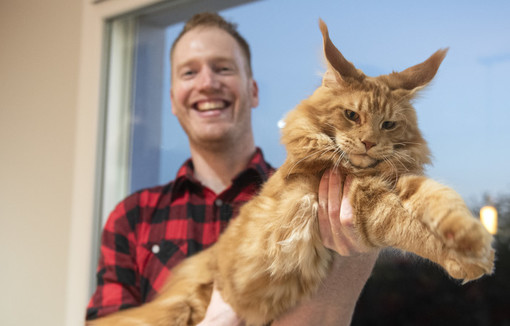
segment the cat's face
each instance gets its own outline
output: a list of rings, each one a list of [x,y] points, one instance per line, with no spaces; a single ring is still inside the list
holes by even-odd
[[[423,164],[429,162],[429,150],[417,126],[416,114],[407,97],[391,90],[383,84],[378,85],[377,80],[371,80],[371,87],[363,88],[345,88],[339,85],[335,88],[321,86],[310,99],[306,100],[307,109],[314,113],[306,116],[315,134],[311,133],[307,137],[322,139],[321,146],[314,149],[321,152],[324,158],[328,157],[329,165],[333,166],[341,166],[350,172],[358,175],[380,173],[399,174],[406,171],[420,172]]]
[[[283,131],[282,140],[287,147],[289,158],[296,162],[290,172],[309,171],[318,171],[333,167],[340,167],[355,175],[380,174],[395,177],[406,172],[421,173],[424,164],[429,163],[429,149],[418,128],[416,114],[411,102],[416,93],[432,79],[445,55],[445,50],[438,51],[427,60],[402,72],[376,77],[368,77],[346,60],[329,39],[326,25],[321,22],[321,29],[323,33],[325,54],[330,67],[324,76],[322,84],[309,99],[304,100],[286,119],[287,124]]]

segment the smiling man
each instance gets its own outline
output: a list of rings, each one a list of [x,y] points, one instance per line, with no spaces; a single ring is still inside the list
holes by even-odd
[[[172,111],[188,136],[192,158],[198,179],[217,193],[221,193],[236,175],[244,169],[255,151],[251,120],[251,110],[258,105],[258,87],[251,73],[249,58],[233,36],[220,27],[209,26],[205,25],[196,27],[184,32],[172,49],[172,78],[171,95]]]
[[[171,48],[172,85],[170,92],[173,114],[177,117],[189,140],[191,157],[178,171],[176,179],[165,185],[141,190],[124,199],[110,215],[103,231],[101,242],[101,252],[97,275],[98,284],[87,309],[87,319],[93,319],[152,300],[171,274],[171,269],[184,259],[213,244],[232,218],[236,216],[240,207],[256,193],[274,170],[264,159],[262,151],[255,146],[251,121],[252,109],[258,105],[258,87],[252,75],[249,45],[238,33],[235,26],[216,14],[205,13],[192,16]],[[353,230],[351,208],[343,193],[343,177],[333,172],[322,177],[319,193],[319,223],[324,245],[339,253],[334,259],[331,273],[315,297],[300,306],[272,325],[349,325],[358,297],[375,263],[377,253],[362,254],[366,249],[358,241]],[[229,326],[243,324],[215,290],[202,325]]]

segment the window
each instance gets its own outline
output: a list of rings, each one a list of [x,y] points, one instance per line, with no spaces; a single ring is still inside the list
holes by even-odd
[[[266,158],[276,167],[284,161],[285,152],[279,141],[278,121],[301,100],[310,95],[320,83],[320,75],[324,70],[320,34],[316,22],[320,16],[329,26],[331,37],[348,59],[370,76],[402,70],[423,60],[439,48],[449,46],[450,50],[428,92],[416,104],[421,126],[437,160],[429,170],[431,176],[448,182],[465,197],[473,197],[485,191],[510,191],[510,185],[500,180],[510,180],[496,173],[478,174],[479,168],[485,162],[473,158],[471,152],[458,150],[457,137],[462,133],[465,143],[476,144],[481,157],[494,157],[510,140],[504,124],[510,113],[505,108],[505,95],[508,84],[510,46],[505,37],[510,28],[504,13],[509,6],[505,1],[487,5],[477,3],[455,4],[439,2],[408,5],[388,4],[366,0],[364,5],[347,1],[215,1],[172,1],[112,20],[108,25],[110,34],[105,122],[105,136],[102,219],[122,197],[141,188],[166,182],[173,179],[178,168],[189,155],[187,140],[170,108],[169,93],[170,84],[169,49],[183,22],[194,13],[207,10],[218,11],[229,20],[239,23],[239,29],[249,42],[253,53],[254,76],[260,87],[260,106],[252,113],[256,144],[263,148]],[[508,171],[504,164],[510,160],[510,154],[491,161],[494,171]],[[450,121],[458,121],[453,129]]]
[[[468,200],[483,193],[510,192],[510,151],[505,150],[510,140],[507,124],[510,118],[506,96],[510,87],[510,44],[507,39],[510,34],[510,2],[437,1],[417,2],[396,1],[390,4],[376,0],[350,1],[301,1],[279,0],[265,1],[205,0],[201,1],[171,1],[128,15],[112,19],[108,24],[109,37],[106,70],[103,145],[100,173],[99,215],[103,223],[116,203],[128,194],[143,187],[166,183],[173,179],[178,168],[189,155],[187,139],[171,111],[169,97],[170,80],[169,49],[183,22],[194,13],[207,10],[218,11],[229,20],[239,23],[239,29],[250,43],[253,55],[254,76],[260,88],[260,104],[253,115],[256,144],[263,148],[266,158],[276,167],[284,161],[285,150],[279,143],[278,121],[300,101],[310,95],[321,82],[320,74],[325,70],[322,61],[322,41],[317,22],[320,16],[328,25],[332,39],[346,57],[370,77],[404,69],[422,61],[439,48],[450,46],[450,50],[428,92],[416,103],[420,124],[436,158],[427,174],[449,184]]]

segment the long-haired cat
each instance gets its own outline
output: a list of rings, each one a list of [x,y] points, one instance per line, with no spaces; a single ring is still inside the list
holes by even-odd
[[[223,298],[248,325],[263,325],[275,319],[314,293],[328,272],[333,253],[322,244],[317,220],[318,202],[317,195],[320,178],[326,169],[340,169],[355,176],[351,185],[349,197],[355,213],[354,222],[356,230],[366,245],[376,248],[393,247],[415,253],[440,265],[454,278],[469,281],[492,272],[494,255],[491,245],[492,237],[472,215],[459,195],[451,189],[423,176],[423,165],[429,162],[429,150],[417,126],[417,118],[411,102],[417,93],[432,80],[446,54],[447,50],[439,50],[424,62],[400,72],[376,77],[368,77],[346,60],[330,40],[326,25],[320,21],[324,42],[324,51],[328,66],[321,85],[311,97],[301,102],[287,117],[281,136],[289,155],[284,164],[267,182],[260,193],[244,206],[215,245],[181,263],[172,273],[172,277],[154,301],[93,321],[88,325],[194,325],[202,319],[210,299],[213,283],[218,287]]]

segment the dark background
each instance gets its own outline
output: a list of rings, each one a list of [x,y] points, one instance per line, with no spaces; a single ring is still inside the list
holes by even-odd
[[[352,322],[352,326],[371,325],[430,325],[497,326],[510,325],[510,195],[504,195],[491,202],[498,210],[499,227],[494,244],[496,251],[495,273],[464,285],[448,276],[439,266],[410,254],[387,251],[381,254],[371,277],[366,285],[360,298]],[[479,206],[473,209],[474,216],[478,216]]]

